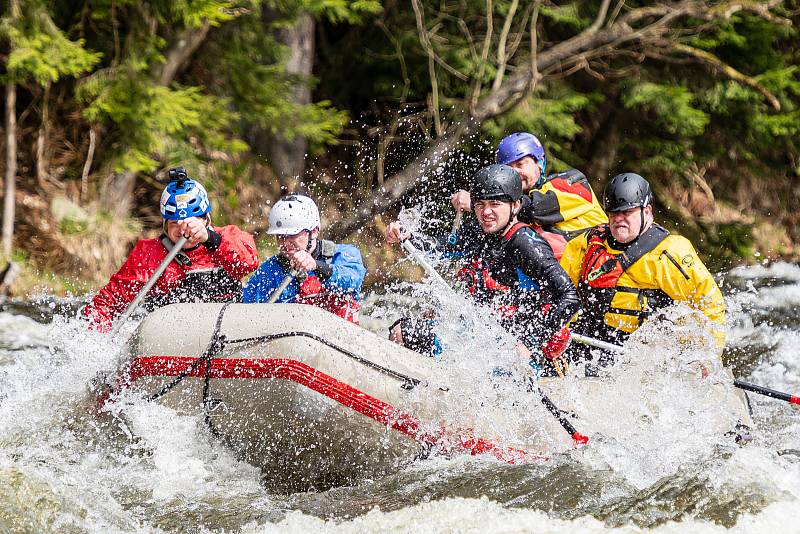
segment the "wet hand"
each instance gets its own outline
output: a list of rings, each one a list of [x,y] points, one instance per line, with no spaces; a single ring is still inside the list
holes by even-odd
[[[304,250],[298,250],[288,255],[290,266],[291,269],[302,273],[306,273],[312,271],[316,268],[316,260],[312,257],[310,253]]]
[[[398,221],[394,221],[387,226],[384,232],[385,241],[390,244],[396,244],[411,237],[411,233],[403,229],[401,225]]]
[[[451,203],[457,212],[467,212],[471,211],[471,200],[470,193],[463,190],[459,190],[451,196]]]
[[[546,342],[541,347],[542,352],[549,360],[553,360],[562,356],[562,355],[569,346],[571,338],[571,333],[568,327],[564,327],[558,331]]]
[[[525,360],[533,358],[533,354],[531,350],[527,348],[523,343],[517,343],[514,347],[515,351]]]
[[[187,242],[184,248],[191,248],[199,244],[207,241],[209,237],[208,231],[205,220],[197,217],[191,217],[177,222],[178,226],[181,230],[181,234],[187,238]]]

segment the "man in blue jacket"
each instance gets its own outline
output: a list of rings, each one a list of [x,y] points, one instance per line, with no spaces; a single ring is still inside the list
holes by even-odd
[[[354,245],[336,244],[331,241],[319,239],[321,222],[318,207],[311,198],[296,193],[281,198],[270,211],[268,234],[276,236],[280,252],[260,265],[243,290],[243,302],[248,303],[268,302],[286,276],[294,272],[294,278],[278,297],[277,302],[315,305],[356,324],[359,324],[360,291],[366,272],[360,251]]]

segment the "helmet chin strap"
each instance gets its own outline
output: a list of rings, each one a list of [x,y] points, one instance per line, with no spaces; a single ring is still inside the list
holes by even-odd
[[[546,158],[541,162],[537,161],[537,165],[539,166],[540,170],[540,175],[533,187],[537,189],[543,185],[546,178],[545,170],[546,166]]]
[[[508,222],[500,233],[500,234],[505,235],[505,234],[509,229],[512,225],[512,222],[518,213],[518,211],[514,211],[513,206],[512,208],[509,217]],[[513,205],[513,201],[512,203],[512,207]]]
[[[307,232],[308,236],[308,243],[307,241],[306,251],[310,253],[312,250],[313,239],[312,238],[312,230],[306,229],[305,231]]]
[[[638,232],[637,238],[641,236],[644,230],[645,223],[644,212],[644,205],[640,206],[640,218],[641,220],[639,234]]]

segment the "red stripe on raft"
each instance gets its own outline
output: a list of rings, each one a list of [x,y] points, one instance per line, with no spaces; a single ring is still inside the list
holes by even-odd
[[[216,358],[212,360],[209,377],[219,379],[276,378],[291,380],[338,402],[343,405],[394,429],[410,437],[424,446],[435,446],[447,448],[452,442],[444,428],[439,428],[432,432],[425,432],[419,419],[330,376],[325,374],[302,362],[291,359]],[[516,448],[499,446],[486,439],[473,437],[469,431],[456,435],[456,446],[467,451],[472,455],[489,454],[504,462],[511,464],[520,464],[548,459]],[[132,361],[129,371],[131,381],[146,377],[176,376],[182,373],[198,359],[194,357],[172,356],[139,356]],[[205,366],[201,365],[192,371],[188,376],[201,378],[205,376]]]
[[[800,405],[800,396],[796,396],[792,395],[790,398],[789,402],[793,404],[797,404]]]

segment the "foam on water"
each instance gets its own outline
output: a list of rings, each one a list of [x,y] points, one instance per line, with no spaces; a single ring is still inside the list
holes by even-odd
[[[102,335],[86,333],[81,323],[59,317],[49,326],[0,312],[0,530],[28,532],[158,532],[162,531],[295,532],[429,531],[446,532],[598,532],[615,529],[625,532],[739,532],[792,531],[800,512],[800,415],[785,403],[752,395],[754,414],[753,443],[740,449],[713,428],[713,423],[734,417],[710,391],[730,379],[720,368],[704,379],[691,361],[712,359],[713,352],[703,327],[690,321],[685,307],[670,310],[671,322],[653,323],[639,330],[629,343],[622,364],[609,369],[592,403],[577,398],[573,409],[593,414],[591,419],[578,418],[593,441],[587,447],[566,450],[547,463],[513,467],[486,457],[435,458],[406,466],[397,473],[350,487],[285,496],[272,494],[256,469],[239,461],[209,433],[201,419],[176,414],[163,406],[131,396],[97,417],[87,389],[98,371],[114,367],[120,347]],[[491,377],[496,366],[522,373],[510,338],[496,325],[479,325],[468,303],[427,282],[407,290],[437,307],[442,317],[438,328],[447,347],[441,381],[456,391],[463,404],[453,408],[453,417],[468,410],[488,424],[498,409],[520,415],[517,422],[494,425],[495,433],[513,444],[548,414],[518,380]],[[757,283],[749,290],[727,298],[732,313],[729,340],[734,349],[748,357],[744,379],[796,394],[800,391],[800,326],[786,303],[800,287],[800,268],[783,264],[762,271],[738,270],[731,276]],[[758,286],[765,278],[781,279],[781,288]],[[567,378],[558,387],[570,389],[573,379]]]

